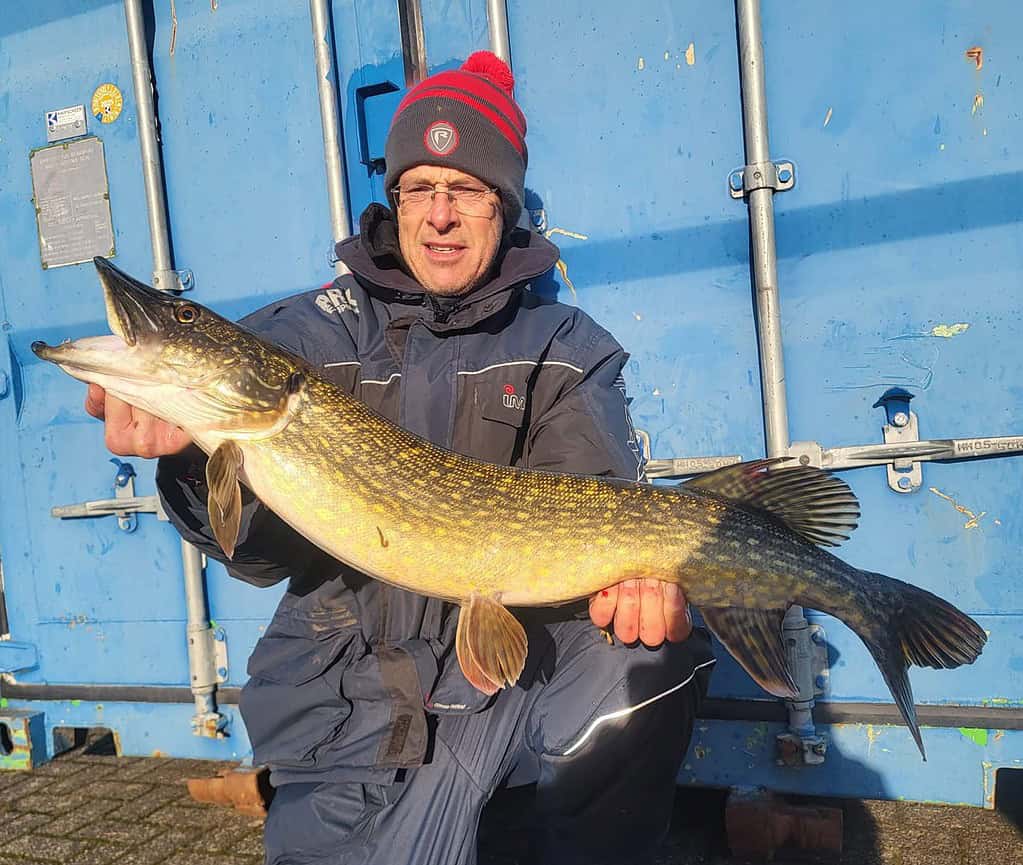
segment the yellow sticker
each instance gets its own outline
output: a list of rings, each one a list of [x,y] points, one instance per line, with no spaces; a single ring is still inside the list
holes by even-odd
[[[119,116],[123,107],[123,97],[119,88],[111,83],[103,83],[94,91],[91,102],[91,113],[104,124],[113,123]]]

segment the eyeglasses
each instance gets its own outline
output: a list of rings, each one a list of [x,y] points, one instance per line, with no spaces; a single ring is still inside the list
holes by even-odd
[[[462,215],[492,219],[496,212],[496,204],[492,196],[499,191],[496,187],[486,187],[461,185],[449,186],[442,184],[431,185],[427,184],[415,184],[405,187],[396,187],[391,190],[399,207],[410,213],[424,211],[432,207],[434,196],[439,193],[447,195],[452,207]]]

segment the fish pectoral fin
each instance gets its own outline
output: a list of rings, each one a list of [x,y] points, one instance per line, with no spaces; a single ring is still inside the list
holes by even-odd
[[[514,685],[522,672],[527,654],[527,639],[523,627],[508,609],[495,599],[475,593],[461,607],[456,635],[456,651],[460,667],[468,682],[484,694],[492,695],[502,688]]]
[[[700,608],[703,618],[708,627],[752,678],[769,693],[782,698],[793,698],[799,693],[789,671],[781,632],[785,609],[753,609],[738,607]]]
[[[821,469],[811,466],[779,467],[790,457],[781,457],[745,462],[728,466],[685,481],[679,488],[687,493],[708,495],[766,515],[815,544],[823,546],[838,546],[856,528],[860,513],[857,499],[845,482]]]
[[[242,464],[242,451],[235,442],[228,440],[221,443],[209,458],[206,468],[206,478],[209,491],[208,498],[208,506],[211,526],[214,536],[228,558],[232,559],[239,532],[242,508],[240,484],[238,478],[238,472]]]
[[[277,435],[290,424],[298,409],[306,384],[306,378],[304,372],[296,371],[290,376],[282,393],[279,404],[272,408],[242,410],[232,411],[229,416],[217,424],[217,429],[239,440],[256,441]]]

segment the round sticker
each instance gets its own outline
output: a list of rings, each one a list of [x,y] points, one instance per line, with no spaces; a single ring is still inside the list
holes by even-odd
[[[123,96],[119,88],[111,83],[103,83],[94,91],[91,102],[91,113],[104,124],[113,123],[119,116],[123,107]]]
[[[431,153],[440,156],[449,155],[458,147],[459,137],[457,129],[450,123],[446,121],[437,121],[428,127],[424,136],[424,144]]]

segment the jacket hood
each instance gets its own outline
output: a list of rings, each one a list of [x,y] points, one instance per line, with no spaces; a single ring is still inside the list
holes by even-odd
[[[420,304],[433,310],[431,327],[447,329],[470,327],[504,308],[525,284],[552,269],[560,258],[559,248],[538,233],[516,228],[503,238],[496,269],[491,278],[464,295],[453,297],[433,297],[407,272],[398,241],[397,226],[391,210],[374,202],[361,214],[359,234],[336,244],[336,254],[368,291],[385,299]]]

